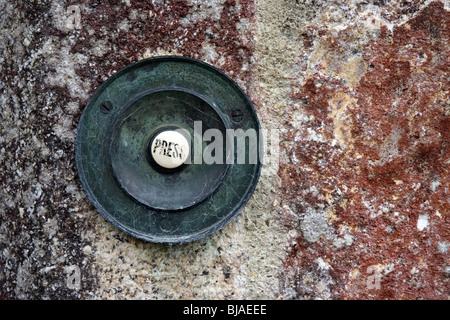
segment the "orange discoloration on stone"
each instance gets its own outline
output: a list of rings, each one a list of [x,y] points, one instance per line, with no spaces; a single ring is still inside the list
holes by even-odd
[[[300,235],[289,249],[285,262],[286,282],[295,288],[300,295],[304,294],[301,282],[309,271],[324,275],[316,261],[319,257],[329,264],[326,275],[331,277],[330,288],[334,298],[421,299],[447,299],[449,284],[446,269],[448,265],[448,254],[437,253],[438,244],[450,241],[448,188],[450,159],[449,148],[449,61],[450,15],[441,2],[433,2],[405,24],[394,27],[392,32],[382,26],[378,39],[371,40],[361,51],[367,70],[360,80],[349,83],[338,77],[339,67],[352,59],[332,65],[328,64],[317,73],[310,73],[300,88],[292,91],[292,97],[302,102],[301,107],[309,115],[313,115],[315,120],[296,127],[289,120],[285,140],[298,141],[291,147],[286,147],[287,154],[296,159],[296,163],[282,163],[279,173],[283,182],[283,201],[296,209],[300,216],[310,208],[326,211],[330,231],[317,242],[309,243]],[[372,279],[371,266],[376,266],[381,277],[379,289],[367,284]],[[428,215],[426,227],[417,228],[419,215]],[[328,42],[330,48],[340,41],[327,34],[322,41]],[[328,73],[323,70],[338,70],[334,73]]]

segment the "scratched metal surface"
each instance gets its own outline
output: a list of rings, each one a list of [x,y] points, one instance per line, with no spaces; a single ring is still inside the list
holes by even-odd
[[[250,101],[237,85],[223,73],[200,61],[175,56],[146,59],[130,65],[116,73],[98,89],[87,105],[79,122],[76,144],[76,158],[79,176],[89,197],[99,212],[110,222],[122,230],[140,239],[153,242],[176,243],[196,240],[220,229],[237,215],[250,198],[260,175],[261,162],[241,164],[219,164],[195,163],[192,155],[192,163],[182,170],[172,174],[162,173],[150,166],[146,154],[151,136],[163,126],[172,125],[186,130],[194,137],[194,121],[201,121],[203,130],[213,128],[221,131],[225,139],[227,129],[252,129],[259,134],[259,122]],[[237,124],[232,117],[235,110],[242,111],[242,117]],[[108,112],[104,112],[102,105],[106,102],[112,106]],[[231,153],[237,153],[236,143]]]

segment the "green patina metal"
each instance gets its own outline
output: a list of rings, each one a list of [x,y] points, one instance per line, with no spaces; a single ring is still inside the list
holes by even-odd
[[[237,84],[223,73],[208,64],[192,59],[181,57],[156,57],[131,64],[110,77],[96,92],[87,104],[79,123],[76,144],[76,161],[81,182],[90,200],[107,221],[135,237],[152,242],[175,243],[192,241],[208,235],[220,229],[233,219],[247,203],[256,186],[261,168],[261,162],[240,164],[233,163],[211,164],[191,162],[175,170],[163,170],[152,163],[148,150],[153,136],[166,128],[179,128],[194,137],[194,121],[202,121],[202,134],[209,129],[217,129],[225,137],[228,129],[254,129],[258,136],[258,148],[260,143],[258,118],[250,101]],[[205,147],[208,143],[202,140],[201,147]],[[233,154],[237,152],[235,144]]]

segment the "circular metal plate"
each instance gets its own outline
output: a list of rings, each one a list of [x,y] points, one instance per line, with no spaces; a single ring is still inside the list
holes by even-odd
[[[260,138],[259,121],[250,101],[237,84],[219,70],[203,62],[183,57],[157,57],[139,61],[120,70],[99,87],[88,103],[79,121],[76,143],[76,162],[81,182],[90,200],[107,221],[135,237],[152,242],[176,243],[192,241],[208,235],[220,229],[239,213],[254,191],[261,169],[261,162],[239,164],[226,162],[224,156],[237,153],[237,146],[233,145],[230,151],[223,142],[224,161],[210,164],[203,161],[195,161],[191,153],[188,162],[172,170],[161,168],[152,159],[150,148],[155,137],[165,130],[181,129],[190,138],[195,137],[196,123],[201,123],[200,137],[210,128],[222,134],[225,140],[233,130],[240,129],[244,131],[251,129],[257,133],[257,147],[259,152]],[[202,150],[212,142],[205,139],[198,144]],[[169,152],[179,151],[169,146]],[[189,143],[196,144],[193,138]]]

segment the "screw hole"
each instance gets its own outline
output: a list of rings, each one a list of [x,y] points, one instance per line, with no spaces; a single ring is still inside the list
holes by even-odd
[[[100,106],[100,110],[103,114],[107,114],[113,109],[113,105],[111,101],[104,101],[106,102],[102,102]]]
[[[165,232],[170,232],[174,230],[175,229],[175,225],[173,221],[167,218],[164,218],[160,223],[160,229]]]
[[[243,112],[239,109],[236,109],[235,111],[234,109],[231,116],[233,121],[237,123],[241,122],[242,121],[244,116]]]

